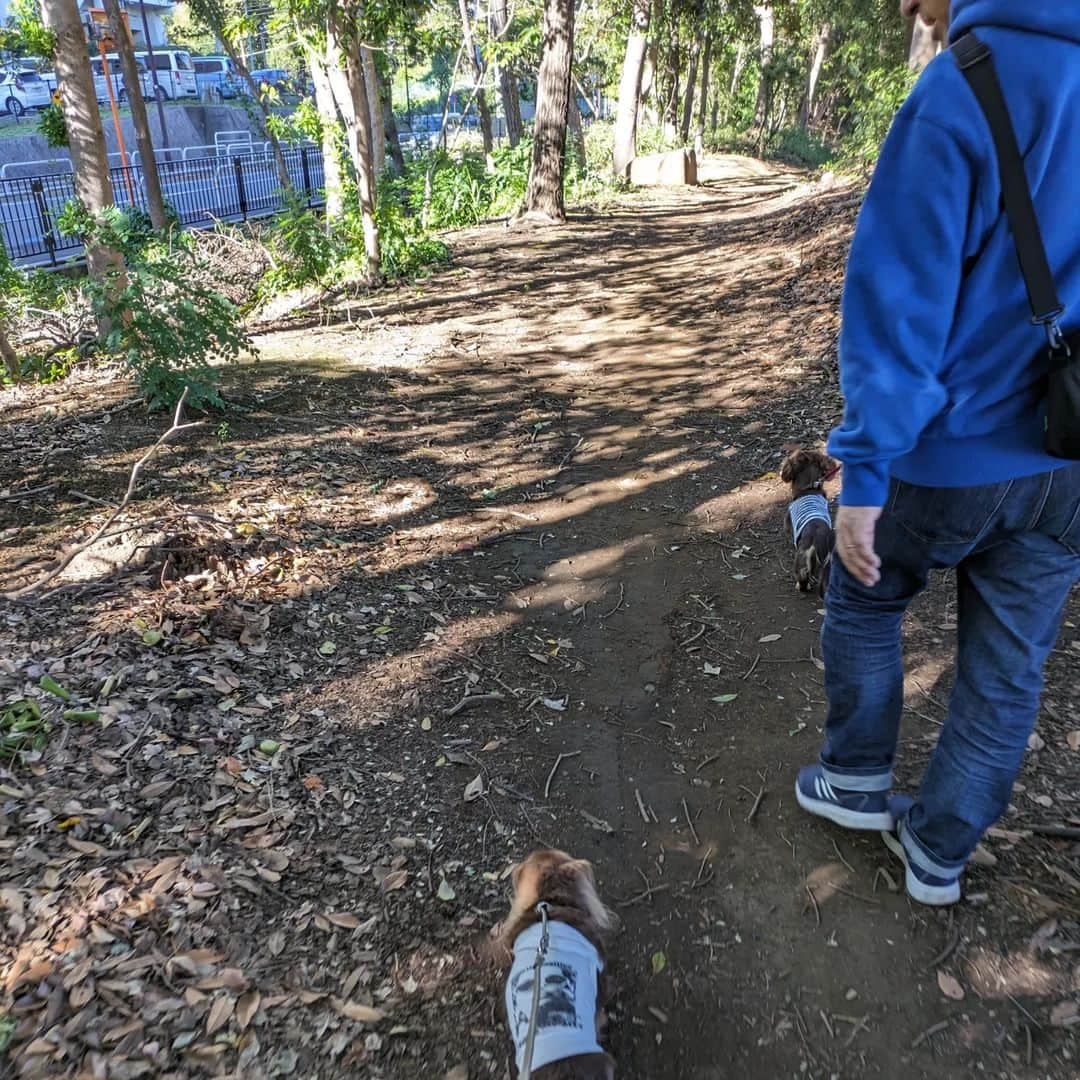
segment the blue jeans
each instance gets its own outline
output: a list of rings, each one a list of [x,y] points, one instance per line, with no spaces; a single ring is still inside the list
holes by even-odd
[[[958,598],[958,641],[955,685],[940,739],[923,779],[918,800],[899,829],[908,857],[924,871],[948,878],[961,870],[985,831],[1005,812],[1039,708],[1044,664],[1057,638],[1070,590],[1080,578],[1080,465],[1070,465],[1050,473],[998,484],[965,488],[929,488],[894,480],[875,538],[882,564],[882,580],[873,588],[862,587],[836,559],[831,578],[822,637],[829,711],[821,762],[828,780],[838,787],[860,791],[889,791],[904,700],[901,633],[903,614],[935,570],[956,568]]]

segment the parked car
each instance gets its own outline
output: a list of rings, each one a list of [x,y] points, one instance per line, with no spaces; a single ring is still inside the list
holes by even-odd
[[[154,49],[152,65],[148,52],[136,52],[136,59],[157,74],[157,90],[166,101],[188,97],[199,98],[199,92],[191,54],[185,50],[170,48]]]
[[[35,72],[23,71],[8,71],[0,73],[0,109],[18,119],[31,109],[46,109],[51,103],[51,92],[44,80]]]
[[[196,56],[192,58],[199,97],[209,96],[224,99],[236,98],[242,91],[239,77],[231,59],[226,56]]]
[[[109,76],[113,84],[114,94],[119,102],[126,101],[127,95],[120,59],[116,54],[107,54]],[[108,86],[105,74],[105,66],[100,58],[91,58],[90,64],[94,80],[96,97],[100,105],[109,102]],[[153,80],[144,63],[137,59],[136,64],[138,69],[143,99],[153,98]]]
[[[280,94],[287,93],[295,93],[293,80],[285,69],[254,69],[250,73],[254,82],[261,90],[272,89]]]

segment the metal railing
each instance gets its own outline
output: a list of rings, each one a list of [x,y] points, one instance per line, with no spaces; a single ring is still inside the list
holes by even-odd
[[[252,146],[231,144],[203,157],[157,162],[163,195],[184,228],[208,228],[219,222],[234,222],[273,215],[283,209],[285,201],[274,158],[267,144]],[[61,233],[55,223],[65,205],[76,197],[73,175],[56,173],[0,179],[0,228],[10,259],[22,266],[57,266],[81,255],[83,242],[77,237]],[[322,149],[314,144],[298,144],[282,147],[287,170],[297,198],[309,208],[325,202]],[[110,169],[115,203],[121,207],[134,205],[145,211],[147,207],[142,165],[135,163]]]

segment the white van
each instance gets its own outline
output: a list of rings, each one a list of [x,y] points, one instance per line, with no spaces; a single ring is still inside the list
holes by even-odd
[[[117,101],[123,103],[126,99],[126,91],[120,59],[116,54],[107,54],[109,74]],[[103,63],[100,58],[91,58],[90,64],[94,80],[96,98],[101,105],[109,102],[107,82]],[[137,59],[136,64],[138,69],[143,99],[151,99],[154,93],[152,78],[144,63]]]
[[[169,100],[184,98],[199,98],[199,93],[191,54],[186,50],[164,47],[153,51],[153,69],[150,73],[152,81],[154,71],[157,76],[157,86],[163,98]],[[135,58],[149,70],[151,68],[150,57],[147,52],[137,52]]]

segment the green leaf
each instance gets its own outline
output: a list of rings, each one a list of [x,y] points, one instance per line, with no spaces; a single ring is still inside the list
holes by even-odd
[[[652,970],[654,975],[658,975],[663,972],[667,965],[667,959],[664,952],[658,950],[652,954],[651,961]]]
[[[63,719],[75,722],[97,722],[100,718],[100,712],[97,710],[85,709],[71,709],[63,711]]]
[[[160,643],[164,637],[159,630],[151,629],[143,633],[141,640],[145,645],[153,647]]]
[[[444,877],[440,883],[437,893],[438,899],[444,902],[453,902],[456,898],[456,892]]]
[[[39,684],[40,688],[48,693],[61,699],[66,702],[71,700],[71,693],[50,676],[45,675],[40,678]]]
[[[324,641],[318,648],[319,653],[324,656],[331,656],[335,654],[337,650],[337,647],[335,643],[331,641]]]
[[[280,750],[280,743],[274,740],[269,739],[259,742],[259,750],[264,754],[268,756],[272,756]]]
[[[713,702],[719,704],[728,704],[734,701],[739,697],[738,693],[728,693],[711,698]]]

